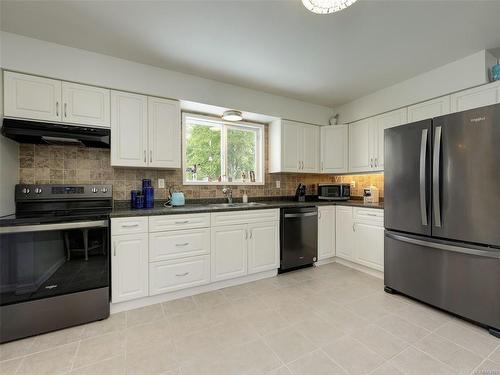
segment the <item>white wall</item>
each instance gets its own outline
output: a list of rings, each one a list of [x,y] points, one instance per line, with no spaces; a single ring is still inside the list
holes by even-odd
[[[348,123],[399,108],[407,106],[472,87],[488,83],[488,68],[495,64],[496,58],[487,51],[483,50],[474,54],[412,78],[360,98],[334,109],[334,113],[340,113],[339,123]]]
[[[15,212],[14,193],[15,184],[19,182],[19,147],[17,143],[0,135],[0,217],[12,214]],[[0,122],[1,123],[3,119],[3,90],[0,89]],[[2,87],[3,74],[0,74],[0,88]]]
[[[23,72],[72,81],[170,98],[190,101],[230,108],[321,125],[327,125],[332,112],[331,108],[313,104],[202,78],[112,57],[105,55],[42,41],[10,33],[2,32],[0,36],[2,40],[3,68]]]

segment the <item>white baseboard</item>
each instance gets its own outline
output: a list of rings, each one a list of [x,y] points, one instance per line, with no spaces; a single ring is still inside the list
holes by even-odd
[[[380,279],[384,279],[384,273],[380,271],[372,269],[368,267],[337,257],[335,257],[334,260],[335,262],[359,271],[363,272]]]
[[[133,300],[119,303],[112,303],[110,306],[110,311],[112,314],[120,312],[134,309],[181,298],[228,287],[242,284],[266,278],[277,276],[277,270],[271,270],[238,278],[227,280],[217,282],[195,287],[172,292]]]
[[[319,266],[335,262],[335,257],[330,257],[325,259],[319,260],[313,264],[315,264],[315,266]]]

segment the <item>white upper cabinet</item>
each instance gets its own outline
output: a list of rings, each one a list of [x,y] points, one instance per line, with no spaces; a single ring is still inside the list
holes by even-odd
[[[389,112],[373,117],[355,122],[349,125],[349,172],[383,171],[384,163],[384,130],[393,127],[407,123],[407,108]]]
[[[102,88],[22,74],[10,72],[4,72],[5,84],[4,88],[5,106],[5,116],[31,119],[41,121],[61,122],[73,124],[106,127],[110,127],[110,90]]]
[[[458,112],[466,110],[500,103],[500,82],[496,82],[490,84],[462,91],[451,95],[451,112]]]
[[[149,156],[148,166],[159,168],[181,168],[181,130],[180,107],[179,101],[150,97],[148,99],[148,108]]]
[[[325,126],[321,127],[320,146],[320,173],[344,173],[348,172],[348,125],[336,125],[334,126]]]
[[[408,123],[410,123],[445,115],[450,113],[450,96],[448,95],[427,101],[417,104],[408,107]]]
[[[111,96],[111,165],[115,166],[136,167],[143,167],[147,166],[148,160],[148,130],[147,123],[148,121],[147,108],[148,101],[146,96],[124,92],[112,91]]]
[[[286,120],[282,120],[271,124],[270,129],[269,147],[270,151],[270,173],[283,172],[290,172],[317,173],[319,170],[319,127],[317,126]]]
[[[369,118],[349,124],[349,172],[362,172],[372,170],[373,163],[369,160],[372,158],[373,140],[373,125],[372,127],[373,119]]]
[[[372,169],[374,170],[383,171],[384,167],[384,130],[390,128],[401,125],[407,123],[407,111],[406,107],[401,109],[382,114],[375,117],[373,126],[375,127],[375,131],[374,138],[375,136],[374,144],[376,145],[376,149],[373,150],[373,156]]]
[[[43,121],[56,121],[58,122],[62,120],[61,81],[34,76],[4,71],[4,116],[9,117],[25,118]]]
[[[319,206],[318,209],[318,260],[326,259],[335,256],[335,206]]]
[[[62,120],[66,122],[78,124],[95,126],[110,127],[110,90],[97,87],[90,86],[66,82],[62,82]]]

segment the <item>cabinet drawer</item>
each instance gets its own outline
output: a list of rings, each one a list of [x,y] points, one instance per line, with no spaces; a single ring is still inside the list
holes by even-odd
[[[210,254],[210,229],[206,228],[195,229],[175,231],[159,232],[154,232],[149,235],[150,257],[150,261],[160,261],[191,256]]]
[[[279,220],[279,209],[265,209],[263,210],[256,210],[236,211],[216,213],[212,213],[212,226],[217,226],[239,224],[259,223],[265,221],[275,221]]]
[[[384,219],[384,211],[381,209],[365,208],[355,207],[353,213],[354,217],[353,215],[355,221],[368,221],[373,223],[377,223],[383,225]]]
[[[156,232],[169,230],[190,229],[208,227],[210,226],[210,214],[182,214],[155,216],[149,217],[150,232]]]
[[[148,217],[129,217],[125,218],[111,218],[111,227],[112,235],[132,234],[137,233],[148,233]]]
[[[149,276],[150,274],[150,295],[154,295],[169,292],[180,289],[202,285],[210,282],[210,255],[200,256],[181,259],[150,263]]]

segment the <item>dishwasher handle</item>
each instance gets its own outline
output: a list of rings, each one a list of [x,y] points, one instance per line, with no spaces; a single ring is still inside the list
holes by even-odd
[[[304,213],[295,213],[285,214],[284,217],[287,218],[293,218],[308,217],[317,216],[317,212],[306,212]]]

